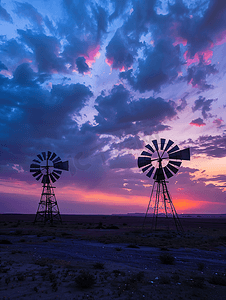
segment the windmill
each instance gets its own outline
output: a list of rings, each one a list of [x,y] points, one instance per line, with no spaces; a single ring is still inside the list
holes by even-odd
[[[47,153],[43,152],[37,155],[37,158],[33,159],[33,163],[30,166],[30,171],[37,181],[41,180],[43,187],[41,196],[34,222],[35,223],[40,221],[44,223],[48,222],[53,223],[54,220],[62,223],[58,205],[56,199],[54,191],[54,187],[52,185],[55,181],[59,179],[62,172],[62,170],[68,171],[69,169],[68,161],[62,162],[60,157],[53,152],[48,151]]]
[[[171,198],[168,190],[166,178],[168,179],[177,173],[181,164],[183,160],[190,160],[190,148],[180,150],[178,146],[170,139],[166,144],[166,139],[161,138],[159,143],[157,140],[153,140],[151,145],[147,143],[145,151],[143,151],[138,159],[138,167],[143,169],[141,171],[146,172],[146,176],[154,179],[154,183],[152,189],[149,202],[145,216],[144,223],[148,213],[151,202],[153,205],[153,210],[154,208],[152,223],[152,229],[156,229],[159,213],[160,207],[162,207],[166,218],[172,216],[178,231],[183,231],[183,228]]]

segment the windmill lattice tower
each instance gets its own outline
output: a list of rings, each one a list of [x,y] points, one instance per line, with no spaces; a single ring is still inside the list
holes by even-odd
[[[35,218],[34,223],[39,222],[46,224],[47,222],[52,224],[55,221],[62,223],[62,220],[60,214],[59,209],[54,191],[55,186],[54,188],[51,182],[55,183],[54,182],[59,179],[62,172],[62,170],[69,171],[69,166],[68,161],[62,162],[60,157],[53,153],[49,151],[47,153],[43,152],[37,155],[38,159],[34,159],[32,164],[30,166],[30,171],[37,181],[42,180],[43,187],[41,196]]]
[[[156,231],[158,220],[160,207],[162,206],[166,218],[172,217],[174,221],[177,231],[184,231],[168,190],[166,178],[170,178],[178,172],[180,165],[181,167],[182,160],[190,160],[190,149],[188,148],[181,150],[179,148],[171,139],[166,144],[166,139],[161,138],[159,144],[157,140],[152,140],[152,145],[149,144],[145,146],[147,150],[142,152],[140,157],[138,159],[138,167],[142,169],[143,173],[147,171],[146,175],[150,178],[153,175],[154,182],[151,193],[149,202],[145,216],[143,227],[151,204],[153,204],[153,209],[154,207],[151,229]]]

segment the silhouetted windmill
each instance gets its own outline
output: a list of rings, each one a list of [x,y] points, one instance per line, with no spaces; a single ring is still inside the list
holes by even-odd
[[[34,159],[32,164],[30,166],[30,171],[38,182],[42,178],[43,187],[41,197],[36,215],[34,222],[35,223],[40,221],[44,223],[48,222],[53,223],[54,220],[62,223],[62,221],[59,210],[54,191],[54,187],[52,186],[51,181],[54,182],[59,179],[62,172],[61,170],[69,171],[68,161],[62,162],[60,157],[53,153],[49,151],[47,153],[43,152],[37,155],[38,159]]]
[[[160,143],[156,140],[152,140],[152,145],[149,144],[145,146],[147,150],[142,152],[140,157],[138,159],[138,167],[142,169],[143,172],[147,172],[146,174],[149,178],[153,175],[154,182],[151,193],[150,198],[145,217],[144,224],[148,213],[151,202],[154,202],[154,210],[152,224],[152,229],[156,229],[160,205],[163,205],[163,209],[165,213],[166,219],[172,214],[177,230],[179,231],[183,231],[183,228],[169,193],[167,186],[166,178],[170,178],[177,173],[182,162],[182,160],[190,160],[190,149],[188,148],[181,150],[179,148],[171,139],[166,144],[166,139],[161,138]]]

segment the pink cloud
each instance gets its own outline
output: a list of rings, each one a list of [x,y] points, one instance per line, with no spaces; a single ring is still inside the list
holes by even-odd
[[[179,44],[183,44],[181,45],[185,46],[187,45],[187,40],[181,37],[175,37],[175,43],[174,41],[173,46],[175,46]]]
[[[203,62],[206,66],[207,65],[211,64],[211,59],[213,55],[213,51],[209,49],[206,49],[208,50],[198,52],[192,57],[194,58],[190,58],[189,52],[188,50],[184,52],[184,55],[183,55],[186,62],[187,67],[189,67],[192,63],[196,64],[200,63],[200,59],[202,58],[202,64]]]
[[[201,127],[206,125],[207,124],[203,122],[203,119],[199,118],[196,119],[191,121],[189,124],[193,126]]]
[[[84,56],[86,60],[86,62],[89,67],[90,68],[91,68],[93,63],[95,63],[96,59],[98,59],[100,56],[100,51],[99,53],[100,47],[100,45],[98,45],[94,48],[92,48],[88,51],[88,55],[86,56],[85,54]]]
[[[214,120],[213,123],[218,127],[223,126],[221,125],[225,122],[221,119],[223,118],[218,118]]]
[[[219,34],[216,38],[216,42],[215,45],[221,45],[225,43],[226,41],[226,30],[225,30]]]

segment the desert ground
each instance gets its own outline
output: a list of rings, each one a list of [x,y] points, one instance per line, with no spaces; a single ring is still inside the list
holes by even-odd
[[[35,215],[13,215],[1,214],[0,219],[0,299],[101,299],[193,299],[226,299],[226,217],[200,217],[180,218],[185,232],[179,234],[171,224],[166,223],[165,218],[159,218],[158,228],[155,232],[150,229],[150,218],[148,218],[143,229],[142,228],[144,217],[124,216],[62,215],[63,224],[33,224]]]

